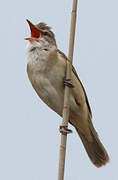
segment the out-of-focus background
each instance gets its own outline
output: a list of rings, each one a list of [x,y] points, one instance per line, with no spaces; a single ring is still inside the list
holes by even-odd
[[[26,180],[57,179],[59,154],[60,136],[58,129],[62,119],[54,112],[47,107],[39,98],[31,86],[27,76],[26,69],[27,62],[26,53],[26,44],[25,37],[29,37],[30,33],[28,25],[26,21],[27,18],[35,24],[43,21],[53,28],[54,33],[55,31],[58,46],[67,56],[68,50],[70,23],[72,4],[72,0],[53,0],[49,1],[45,0],[38,0],[30,1],[26,0],[17,1],[13,0],[9,1],[5,0],[1,2],[0,11],[0,84],[0,165],[0,180]],[[93,115],[93,121],[101,140],[107,149],[111,159],[109,164],[102,168],[98,169],[92,165],[75,130],[71,127],[74,133],[68,136],[65,179],[72,180],[84,179],[99,180],[118,180],[117,166],[118,156],[117,130],[118,126],[118,85],[117,81],[118,77],[118,0],[101,0],[97,1],[93,0],[79,0],[76,32],[76,36],[74,56],[74,64],[82,82],[87,92]]]

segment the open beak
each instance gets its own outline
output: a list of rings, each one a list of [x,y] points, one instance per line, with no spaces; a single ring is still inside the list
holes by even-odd
[[[26,22],[27,21],[30,27],[31,35],[31,37],[27,38],[24,39],[26,40],[28,40],[33,41],[31,40],[40,41],[38,40],[41,36],[41,32],[37,29],[35,25],[33,25],[27,18]]]

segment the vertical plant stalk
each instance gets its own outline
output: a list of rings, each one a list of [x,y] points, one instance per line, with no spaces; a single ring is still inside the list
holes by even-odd
[[[73,56],[74,44],[75,34],[76,20],[76,16],[77,6],[78,0],[73,0],[73,4],[71,20],[70,37],[69,45],[69,49],[68,58],[70,61],[70,63],[67,62],[67,68],[66,75],[66,79],[71,79],[72,64]],[[65,163],[66,147],[67,137],[67,133],[63,134],[62,132],[61,137],[60,154],[59,162],[58,179],[59,180],[64,180],[64,175]],[[60,126],[64,127],[68,127],[69,116],[70,104],[70,91],[69,87],[65,86],[64,99],[63,116],[62,125]]]

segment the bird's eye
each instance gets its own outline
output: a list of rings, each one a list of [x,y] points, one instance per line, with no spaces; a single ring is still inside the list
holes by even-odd
[[[44,50],[47,51],[49,50],[45,48]]]
[[[42,33],[45,35],[49,35],[50,34],[46,31]]]

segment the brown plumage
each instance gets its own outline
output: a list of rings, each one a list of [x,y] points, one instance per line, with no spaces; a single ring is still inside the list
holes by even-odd
[[[56,42],[54,34],[51,30],[51,28],[44,23],[39,23],[41,24],[36,25],[37,29],[42,33],[41,38],[34,39],[28,38],[30,39],[30,43],[27,49],[28,57],[29,60],[27,68],[28,75],[33,87],[42,100],[53,110],[61,116],[62,116],[63,105],[64,95],[64,88],[63,81],[66,74],[66,62],[70,60],[66,57],[64,53],[57,49]],[[98,135],[92,123],[92,115],[91,110],[87,96],[84,88],[80,80],[74,67],[72,65],[72,72],[71,76],[72,82],[74,86],[70,91],[70,113],[69,122],[74,126],[82,141],[86,151],[90,159],[96,167],[100,167],[105,164],[109,161],[109,157],[104,147],[99,139]],[[34,44],[36,40],[36,45]],[[39,44],[39,49],[38,47]]]
[[[47,37],[51,38],[50,41],[52,38],[56,45],[56,43],[55,36],[53,32],[51,31],[51,27],[50,27],[46,24],[42,22],[36,25],[36,26],[40,31],[41,29],[42,33],[45,37],[46,38]]]
[[[81,86],[83,89],[85,95],[86,101],[86,103],[88,107],[89,112],[88,117],[89,127],[92,139],[92,142],[88,141],[87,137],[84,136],[79,129],[75,125],[75,128],[80,137],[82,141],[86,151],[90,159],[97,168],[98,166],[98,168],[104,165],[106,165],[107,162],[109,162],[109,158],[108,154],[105,149],[101,142],[95,129],[92,122],[92,114],[88,99],[86,93],[86,92],[80,80],[74,67],[72,65],[72,70],[74,74],[77,78],[81,85]],[[65,55],[64,53],[59,50],[58,51],[64,58],[65,59],[68,61],[68,59]],[[70,123],[73,125],[71,122]]]

